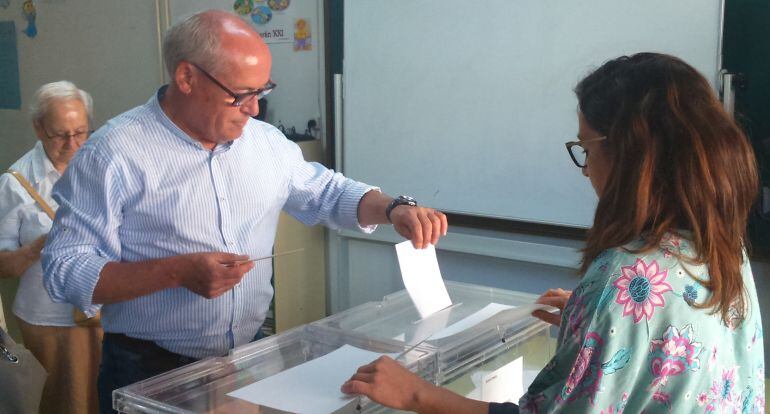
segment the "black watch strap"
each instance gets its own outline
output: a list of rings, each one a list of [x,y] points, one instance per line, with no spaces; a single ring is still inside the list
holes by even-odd
[[[413,197],[403,195],[399,195],[399,196],[393,199],[388,205],[385,212],[387,217],[388,221],[392,223],[391,217],[391,213],[394,208],[401,205],[417,206],[417,202]]]

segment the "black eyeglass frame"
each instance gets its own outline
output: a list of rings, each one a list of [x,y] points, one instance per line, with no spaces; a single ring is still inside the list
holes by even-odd
[[[91,134],[93,134],[94,130],[89,130],[72,133],[60,134],[49,134],[46,127],[41,125],[41,129],[42,129],[46,137],[51,140],[58,139],[66,142],[70,138],[75,138],[79,135],[85,134],[84,142]]]
[[[587,143],[601,141],[607,139],[607,136],[598,137],[589,139],[574,141],[565,142],[565,146],[574,164],[579,168],[584,168],[587,166],[587,162],[582,165],[580,164],[575,156],[572,151],[571,148],[575,146],[580,146],[585,152],[585,149],[582,144]]]
[[[233,98],[233,102],[229,104],[234,107],[239,107],[248,102],[255,97],[259,100],[265,97],[277,87],[277,84],[270,80],[263,87],[256,90],[240,94],[235,93],[224,85],[196,63],[189,62],[210,80]]]

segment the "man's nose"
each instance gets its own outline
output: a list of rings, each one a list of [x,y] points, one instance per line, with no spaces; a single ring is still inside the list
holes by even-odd
[[[240,108],[243,113],[247,114],[252,117],[258,116],[259,112],[259,101],[257,97],[253,97],[242,104]]]

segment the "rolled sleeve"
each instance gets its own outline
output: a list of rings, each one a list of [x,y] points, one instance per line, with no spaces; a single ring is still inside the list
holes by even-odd
[[[101,158],[90,148],[84,148],[78,153],[54,188],[53,197],[59,204],[56,218],[41,256],[44,273],[44,286],[54,302],[70,302],[91,317],[101,307],[92,303],[93,293],[103,268],[109,261],[120,261],[121,249],[118,233],[121,212],[120,175],[112,164]]]
[[[288,146],[285,150],[290,174],[288,198],[284,209],[295,218],[307,225],[322,223],[333,229],[345,228],[370,233],[376,229],[376,225],[368,226],[361,226],[358,217],[358,206],[363,196],[368,192],[380,189],[348,178],[315,162],[306,162],[302,156],[300,148],[295,144],[289,141]]]
[[[13,186],[21,186],[16,183],[9,181],[10,174],[2,174],[0,177],[0,250],[15,250],[21,247],[20,235],[21,223],[20,213],[22,210],[26,201]]]

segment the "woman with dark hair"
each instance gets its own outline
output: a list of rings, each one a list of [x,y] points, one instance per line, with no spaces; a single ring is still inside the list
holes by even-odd
[[[563,309],[560,317],[543,313],[534,315],[560,326],[556,353],[516,405],[472,401],[426,382],[385,356],[359,369],[342,388],[343,392],[364,394],[386,405],[422,413],[585,412],[721,412],[764,413],[764,371],[762,327],[755,286],[745,249],[747,217],[759,188],[754,153],[742,131],[722,108],[709,83],[692,67],[671,55],[642,53],[609,61],[581,81],[575,90],[579,101],[579,140],[566,143],[572,160],[590,180],[599,198],[592,228],[588,232],[581,269],[582,280],[574,291],[550,290],[538,301]]]

